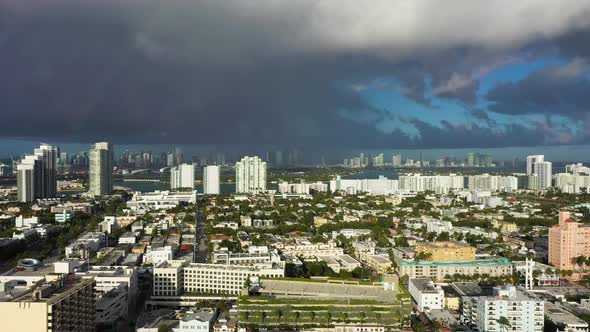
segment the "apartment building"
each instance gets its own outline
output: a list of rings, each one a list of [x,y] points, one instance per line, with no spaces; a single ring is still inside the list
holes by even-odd
[[[399,263],[399,271],[400,276],[407,275],[411,278],[432,278],[437,281],[444,281],[446,275],[452,276],[454,274],[472,275],[477,274],[487,274],[491,276],[504,276],[513,274],[513,263],[505,257],[493,257],[492,258],[457,261],[403,261]]]
[[[467,324],[472,327],[477,327],[478,331],[500,332],[504,331],[498,323],[499,317],[507,317],[510,324],[509,330],[527,332],[538,332],[543,331],[544,325],[544,302],[523,291],[517,290],[515,286],[507,285],[508,286],[494,287],[492,296],[481,296],[473,298],[469,301],[469,305],[464,308],[463,316]]]
[[[325,243],[312,243],[308,241],[299,241],[295,244],[282,246],[281,250],[284,255],[295,256],[301,256],[305,258],[313,258],[321,256],[339,256],[344,254],[343,248],[337,247],[335,243],[331,242]]]
[[[470,260],[474,260],[475,258],[476,248],[458,242],[450,241],[440,241],[438,242],[425,242],[416,244],[416,253],[421,252],[429,255],[429,257],[424,260],[433,261],[447,261]]]
[[[3,331],[65,332],[70,331],[88,332],[95,331],[95,308],[94,287],[95,283],[93,278],[55,275],[47,275],[46,277],[25,290],[18,288],[7,289],[0,298],[0,319]]]
[[[580,256],[590,256],[590,226],[583,226],[570,217],[570,212],[562,210],[559,214],[559,223],[550,228],[548,234],[548,262],[559,269],[566,270],[570,270],[575,268],[575,257]]]
[[[212,261],[214,264],[235,265],[248,265],[250,266],[262,264],[273,264],[282,265],[284,263],[276,250],[270,250],[266,247],[262,247],[250,246],[247,253],[235,253],[231,252],[226,248],[222,248],[212,254]]]
[[[284,268],[275,265],[269,266],[248,266],[232,265],[189,263],[182,261],[171,261],[165,262],[154,268],[153,296],[178,296],[184,293],[193,293],[216,294],[237,295],[244,285],[246,280],[251,277],[261,277],[276,278],[285,277]]]
[[[149,210],[170,209],[176,207],[182,203],[195,203],[196,201],[197,191],[187,192],[156,191],[151,193],[144,193],[136,192],[131,199],[126,203],[128,208],[132,210]]]

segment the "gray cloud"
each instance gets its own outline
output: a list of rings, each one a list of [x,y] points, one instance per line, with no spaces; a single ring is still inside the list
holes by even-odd
[[[468,128],[444,123],[439,127],[422,122],[408,123],[421,131],[419,141],[398,130],[385,134],[375,129],[383,114],[366,103],[354,90],[340,87],[353,82],[371,82],[377,77],[398,76],[405,95],[427,104],[425,79],[429,79],[437,96],[473,103],[479,78],[492,68],[521,55],[521,48],[539,39],[550,40],[573,30],[587,28],[590,1],[543,2],[528,0],[517,3],[504,1],[442,3],[438,1],[393,2],[384,0],[372,1],[370,6],[360,6],[358,1],[212,1],[141,1],[5,0],[0,2],[0,108],[2,112],[0,135],[7,137],[49,138],[70,141],[109,139],[125,143],[296,144],[362,147],[454,146],[460,143],[482,146],[514,143],[511,129]],[[435,139],[434,134],[448,134],[449,138]],[[343,118],[341,110],[346,110],[350,116]],[[350,120],[356,116],[365,121]],[[546,131],[529,134],[545,135]]]

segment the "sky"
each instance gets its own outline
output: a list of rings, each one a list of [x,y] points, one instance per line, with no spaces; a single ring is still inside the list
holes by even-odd
[[[585,160],[590,151],[590,5],[590,0],[451,1],[339,0],[198,0],[0,0],[0,155],[8,150],[18,153],[39,141],[75,146],[106,140],[125,146],[142,145],[271,146],[330,151],[336,149],[438,150],[493,149],[500,151],[542,151]]]

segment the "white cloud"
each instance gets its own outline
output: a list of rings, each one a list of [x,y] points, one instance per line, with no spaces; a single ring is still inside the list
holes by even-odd
[[[495,0],[482,1],[462,0],[453,1],[421,0],[408,1],[374,0],[363,2],[356,0],[308,0],[288,1],[266,0],[253,1],[249,0],[221,1],[214,0],[193,2],[177,0],[171,1],[158,1],[149,6],[134,4],[141,9],[135,13],[139,30],[177,51],[204,57],[213,57],[230,52],[236,57],[273,56],[288,54],[311,54],[331,52],[339,52],[347,54],[367,54],[395,60],[457,47],[470,46],[498,49],[517,47],[535,40],[552,38],[572,29],[590,25],[590,0],[541,1],[537,0],[523,0],[519,1]]]

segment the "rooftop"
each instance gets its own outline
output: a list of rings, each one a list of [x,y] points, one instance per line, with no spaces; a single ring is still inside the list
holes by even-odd
[[[261,295],[267,295],[285,299],[292,298],[305,298],[307,297],[319,300],[353,300],[353,299],[379,302],[386,303],[397,303],[397,291],[385,291],[381,285],[363,285],[344,283],[346,282],[337,283],[330,281],[288,280],[262,279],[259,291]]]
[[[187,312],[183,315],[182,316],[181,320],[185,322],[191,321],[195,320],[203,322],[208,322],[212,320],[213,319],[216,312],[212,309],[200,309],[202,310],[195,311],[191,311]]]
[[[451,241],[438,241],[436,242],[422,242],[416,245],[418,245],[433,249],[445,249],[447,248],[452,249],[469,248],[473,248],[470,246],[459,242]]]
[[[9,302],[40,302],[53,303],[70,294],[79,286],[83,286],[94,283],[93,278],[82,278],[71,275],[61,278],[56,275],[52,275],[52,277],[58,277],[51,281],[47,281],[46,278],[36,282],[34,286],[25,289],[20,292],[0,298],[0,301]]]
[[[413,284],[419,291],[423,293],[427,293],[436,294],[440,292],[441,288],[436,286],[430,278],[413,278],[415,279],[410,279],[409,282]]]
[[[487,258],[471,260],[464,260],[442,261],[405,261],[399,262],[400,266],[420,266],[433,265],[437,266],[452,265],[492,265],[504,266],[513,265],[511,261],[507,258],[503,257],[490,257],[492,258]]]
[[[451,284],[452,288],[456,291],[459,296],[488,296],[492,294],[492,287],[484,288],[480,287],[477,283],[471,282],[455,282]]]

